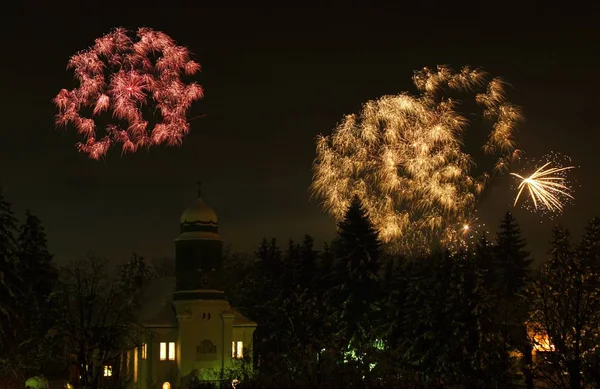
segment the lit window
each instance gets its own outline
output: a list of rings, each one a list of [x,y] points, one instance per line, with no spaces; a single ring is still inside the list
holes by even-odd
[[[160,345],[160,360],[162,361],[166,360],[167,352],[167,345],[165,342],[161,342]]]
[[[242,341],[238,341],[236,342],[232,342],[232,358],[236,358],[239,359],[243,358],[243,343]]]
[[[138,382],[137,381],[138,375],[138,349],[137,346],[134,350],[134,383]]]
[[[170,342],[169,344],[169,348],[168,359],[171,360],[175,360],[175,342]]]
[[[141,351],[141,358],[144,360],[148,359],[147,358],[147,345],[145,342],[142,346]]]
[[[104,365],[103,371],[103,375],[106,377],[108,377],[112,376],[112,366],[110,365]]]
[[[169,382],[164,382],[162,386],[162,389],[171,389],[171,386]]]

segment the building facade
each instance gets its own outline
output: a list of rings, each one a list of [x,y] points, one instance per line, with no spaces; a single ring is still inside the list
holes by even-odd
[[[242,359],[252,348],[253,333],[257,325],[230,306],[223,289],[224,279],[222,252],[223,242],[218,233],[218,221],[216,213],[202,200],[199,190],[198,197],[181,215],[179,236],[175,240],[175,276],[153,280],[144,291],[142,308],[139,315],[140,321],[148,331],[147,341],[138,347],[128,351],[119,362],[119,370],[133,389],[166,389],[179,388],[193,376],[206,381],[218,381],[224,379],[223,372],[230,368],[236,359]],[[106,366],[104,377],[111,377],[113,366]]]

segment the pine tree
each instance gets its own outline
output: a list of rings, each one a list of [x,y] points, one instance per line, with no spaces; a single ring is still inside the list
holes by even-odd
[[[501,336],[503,354],[507,359],[509,354],[516,349],[525,357],[521,361],[521,374],[527,386],[531,388],[533,384],[529,367],[531,347],[527,334],[526,322],[529,316],[529,309],[525,296],[525,289],[530,279],[530,266],[533,260],[529,258],[529,253],[525,250],[526,242],[522,236],[520,228],[511,212],[506,212],[497,232],[496,243],[493,247],[493,260],[491,264],[490,275],[493,279],[495,297],[498,315],[496,319]],[[511,381],[517,379],[517,372]],[[516,360],[509,363],[516,363]]]
[[[53,289],[56,283],[58,277],[56,269],[52,263],[53,257],[48,251],[46,234],[44,228],[39,219],[26,210],[26,218],[20,230],[18,241],[18,265],[19,273],[25,284],[25,288],[31,296],[31,298],[42,304]]]
[[[298,282],[301,289],[306,289],[310,287],[313,282],[317,266],[318,252],[314,248],[314,239],[309,235],[305,235],[302,245],[299,248],[300,252],[299,259],[297,266],[297,272]]]
[[[26,307],[22,307],[22,290],[16,267],[17,245],[15,236],[17,231],[17,222],[12,211],[10,203],[5,200],[0,187],[0,346],[0,381],[8,385],[14,382],[22,383],[25,377],[22,366],[23,361],[16,353],[18,342],[15,332],[20,326],[19,315]]]
[[[0,186],[0,314],[1,324],[0,331],[6,330],[11,313],[15,307],[15,303],[20,294],[19,289],[19,281],[17,275],[16,263],[17,245],[15,234],[17,230],[17,222],[9,203],[4,199],[2,191]]]
[[[523,291],[527,281],[527,277],[530,271],[530,265],[532,261],[529,257],[529,253],[525,250],[526,242],[514,217],[510,212],[507,212],[502,221],[498,232],[494,249],[494,262],[497,294],[502,297],[510,299],[519,294]]]
[[[381,247],[378,234],[365,211],[359,198],[355,195],[344,218],[338,225],[338,239],[335,255],[338,262],[337,267],[338,284],[333,295],[333,299],[329,303],[335,307],[339,307],[337,314],[339,321],[339,345],[343,348],[350,347],[359,358],[369,350],[376,339],[374,329],[378,327],[377,317],[379,313],[378,301],[380,288],[380,282],[378,273],[380,265]]]
[[[39,219],[27,210],[25,220],[21,226],[18,240],[17,267],[21,283],[22,296],[21,303],[24,308],[17,314],[21,325],[14,333],[19,346],[14,352],[27,360],[30,368],[29,374],[35,374],[52,364],[57,351],[54,337],[49,335],[54,324],[54,318],[49,306],[51,294],[57,285],[58,273],[52,262],[53,257],[48,250],[45,230]]]

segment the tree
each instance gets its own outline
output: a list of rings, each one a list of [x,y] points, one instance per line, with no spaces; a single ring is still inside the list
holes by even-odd
[[[496,242],[492,250],[492,261],[489,276],[492,280],[497,307],[498,316],[496,320],[499,326],[503,347],[503,354],[507,356],[514,350],[518,350],[523,355],[521,370],[526,386],[530,389],[534,386],[530,369],[532,349],[527,334],[526,322],[529,316],[529,311],[525,295],[525,289],[530,279],[530,266],[533,260],[529,258],[529,253],[525,250],[526,242],[514,217],[510,212],[506,212],[497,232]]]
[[[22,293],[21,282],[19,278],[16,264],[17,254],[17,242],[15,236],[17,232],[17,221],[11,208],[11,204],[5,200],[0,187],[0,345],[0,378],[9,388],[13,383],[21,386],[26,374],[23,367],[24,361],[14,353],[19,344],[15,331],[20,325],[17,315],[21,312]]]
[[[25,221],[21,227],[18,239],[18,266],[19,272],[25,284],[25,288],[31,299],[38,303],[44,303],[48,296],[55,286],[58,277],[56,269],[52,263],[53,257],[48,251],[46,234],[44,228],[39,219],[27,210]]]
[[[490,329],[490,323],[493,317],[494,307],[484,286],[484,275],[471,254],[466,252],[452,253],[433,252],[432,254],[407,264],[405,270],[407,281],[405,288],[405,302],[401,327],[396,331],[398,338],[396,342],[400,369],[418,378],[419,385],[429,386],[485,388],[496,387],[505,370],[502,366],[496,336]]]
[[[97,389],[103,365],[112,363],[122,351],[139,344],[144,331],[135,324],[133,313],[134,304],[128,296],[132,290],[123,287],[121,280],[109,271],[107,261],[93,256],[83,260],[72,262],[69,266],[62,268],[60,285],[53,297],[57,315],[57,331],[64,340],[68,353],[75,356],[80,371],[83,388]]]
[[[150,280],[156,276],[152,265],[147,262],[143,256],[133,253],[128,261],[123,264],[119,267],[119,272],[120,280],[124,288],[132,290],[132,291],[139,290]]]
[[[542,267],[530,293],[532,304],[531,332],[533,341],[540,354],[538,372],[543,380],[551,387],[560,388],[581,388],[583,383],[599,385],[595,374],[598,348],[600,344],[600,296],[598,262],[600,258],[600,220],[592,219],[588,224],[584,235],[575,249],[572,244],[569,232],[561,227],[554,227],[552,236],[550,258]],[[582,371],[589,376],[582,375]]]
[[[4,199],[3,194],[0,187],[0,314],[1,324],[0,331],[5,332],[9,324],[11,312],[15,309],[15,301],[19,296],[19,283],[16,266],[17,244],[15,236],[17,229],[17,221],[11,208],[11,204]]]
[[[55,360],[59,352],[53,334],[54,318],[49,307],[49,298],[56,285],[58,277],[57,270],[52,262],[53,257],[48,251],[46,233],[41,221],[27,210],[25,220],[20,229],[18,240],[17,265],[18,272],[21,282],[21,297],[20,302],[22,309],[14,315],[19,322],[19,326],[13,331],[17,347],[13,352],[27,362],[26,376],[46,372],[55,365]]]
[[[377,338],[375,330],[378,326],[380,287],[379,270],[380,266],[381,246],[378,235],[359,199],[356,195],[352,201],[343,220],[338,225],[338,238],[334,250],[336,260],[335,269],[335,285],[329,295],[328,304],[332,307],[336,307],[334,314],[338,321],[337,348],[340,351],[350,350],[355,358],[360,360],[371,350]]]

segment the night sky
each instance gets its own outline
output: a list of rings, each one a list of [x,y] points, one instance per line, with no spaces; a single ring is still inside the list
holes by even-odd
[[[591,216],[600,215],[599,121],[600,95],[599,48],[600,30],[598,9],[560,10],[523,5],[509,9],[506,3],[457,11],[432,3],[419,9],[396,7],[377,11],[372,9],[136,9],[90,10],[56,5],[45,9],[25,3],[3,13],[0,71],[0,183],[20,218],[27,207],[43,221],[49,237],[50,248],[60,262],[81,257],[88,251],[116,259],[125,259],[134,251],[149,257],[173,254],[180,213],[195,198],[197,178],[203,180],[203,199],[217,211],[221,235],[235,251],[252,251],[265,235],[283,241],[310,233],[319,242],[333,238],[336,224],[309,197],[315,135],[329,133],[344,114],[356,112],[364,101],[384,95],[414,90],[411,79],[414,70],[439,64],[476,66],[502,77],[512,85],[509,98],[523,107],[526,119],[516,139],[529,156],[540,156],[553,149],[571,156],[579,167],[573,176],[581,186],[576,189],[576,202],[557,220],[577,232]],[[51,100],[61,88],[71,89],[76,85],[65,65],[72,54],[91,45],[96,38],[118,26],[134,29],[144,25],[164,32],[189,49],[204,68],[197,78],[205,89],[205,98],[195,104],[189,116],[208,115],[192,122],[192,129],[181,147],[158,147],[122,157],[116,148],[102,161],[90,161],[73,146],[79,139],[73,130],[56,131],[52,120],[57,111]],[[493,228],[511,204],[515,194],[507,177],[496,184],[480,208],[480,219]],[[520,209],[513,210],[538,260],[544,256],[552,222]]]

